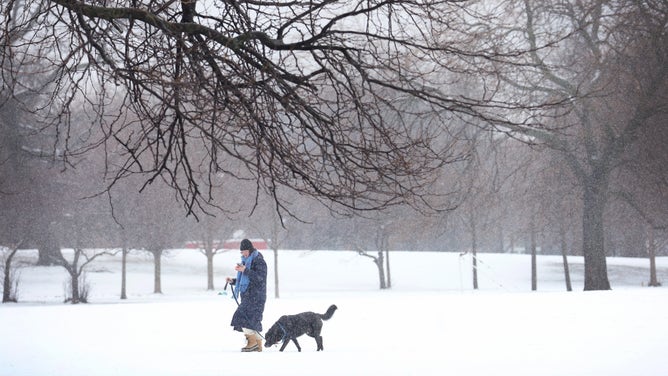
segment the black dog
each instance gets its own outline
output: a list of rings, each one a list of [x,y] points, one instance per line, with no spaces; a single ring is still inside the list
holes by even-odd
[[[281,353],[290,341],[291,339],[301,353],[301,348],[297,340],[298,337],[304,334],[315,338],[317,345],[317,351],[323,350],[323,343],[322,336],[320,335],[323,323],[322,320],[327,320],[331,318],[338,306],[332,304],[328,309],[325,314],[320,314],[312,312],[305,312],[294,315],[283,315],[267,332],[265,338],[265,346],[270,347],[282,340],[283,343],[280,349]]]

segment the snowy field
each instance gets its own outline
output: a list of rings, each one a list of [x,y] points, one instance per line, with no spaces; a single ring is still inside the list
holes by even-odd
[[[392,290],[379,291],[377,270],[372,261],[353,252],[317,251],[283,251],[279,252],[280,299],[274,298],[274,253],[263,251],[269,267],[269,291],[263,324],[266,331],[281,315],[309,311],[324,312],[331,303],[340,308],[323,326],[324,352],[316,352],[315,341],[307,336],[300,337],[301,353],[291,343],[282,354],[275,345],[261,353],[240,353],[245,338],[228,325],[237,303],[228,296],[218,295],[240,254],[236,251],[215,256],[216,291],[206,291],[206,258],[196,250],[175,250],[163,259],[162,294],[153,294],[153,263],[148,253],[130,254],[127,281],[128,300],[120,300],[120,256],[98,259],[89,267],[90,304],[63,304],[66,275],[61,267],[22,267],[18,304],[0,304],[0,376],[51,376],[136,375],[140,376],[259,375],[369,375],[534,376],[541,375],[662,376],[668,374],[668,289],[643,287],[649,279],[648,259],[607,259],[613,291],[583,292],[582,257],[569,257],[574,292],[566,292],[560,256],[538,256],[538,291],[530,292],[530,256],[524,255],[480,254],[479,291],[472,290],[470,256],[451,253],[391,252]],[[659,281],[668,281],[668,257],[657,260]],[[34,260],[35,254],[23,251],[22,260]]]

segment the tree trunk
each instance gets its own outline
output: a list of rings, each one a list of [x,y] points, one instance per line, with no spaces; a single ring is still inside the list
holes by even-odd
[[[273,251],[274,255],[274,274],[275,294],[275,298],[279,298],[280,297],[279,288],[279,278],[278,257],[278,249],[274,247]]]
[[[206,252],[207,264],[207,290],[214,290],[214,272],[213,268],[214,264],[213,260],[215,255],[214,251],[211,247],[209,250],[208,248]]]
[[[478,289],[477,256],[477,243],[476,228],[475,223],[472,222],[471,232],[472,238],[471,250],[472,256],[472,265],[473,285],[473,289],[477,290]]]
[[[656,246],[654,234],[655,230],[652,225],[649,228],[648,250],[648,254],[650,263],[650,280],[647,286],[656,287],[661,286],[657,279],[656,268]]]
[[[12,285],[14,281],[12,281],[12,262],[13,258],[17,252],[18,248],[11,250],[8,255],[5,261],[4,269],[3,288],[3,303],[12,302],[17,302],[16,296],[12,295],[13,289]],[[16,291],[13,292],[16,293]]]
[[[122,271],[121,280],[122,278],[121,285],[121,297],[119,297],[123,300],[127,299],[126,289],[127,263],[127,257],[128,251],[126,247],[124,246],[122,250]]]
[[[387,288],[384,271],[384,257],[383,250],[379,250],[377,257],[370,254],[358,247],[356,247],[359,255],[366,257],[371,258],[375,265],[377,266],[379,278],[379,285],[380,289],[385,289]]]
[[[386,258],[386,265],[387,283],[387,287],[389,290],[392,286],[391,277],[390,264],[389,249],[387,249],[385,250]]]
[[[203,242],[204,248],[202,252],[205,256],[207,260],[207,290],[215,290],[214,281],[214,258],[220,245],[215,242],[212,227],[211,222],[207,220],[204,229],[205,229]]]
[[[80,250],[75,248],[72,264],[65,266],[65,270],[66,269],[70,275],[71,285],[71,304],[77,304],[80,302],[80,298],[78,264],[79,259],[80,255]]]
[[[378,252],[378,257],[374,261],[378,269],[379,275],[379,279],[380,289],[385,289],[387,288],[384,270],[384,258],[383,251],[381,250],[379,251]]]
[[[572,291],[572,287],[571,282],[569,267],[567,256],[567,249],[566,232],[562,222],[560,229],[560,235],[561,251],[564,271],[564,275],[566,284],[567,291]]]
[[[532,291],[537,291],[537,254],[536,237],[534,223],[533,218],[531,222],[532,222],[530,230],[530,240],[531,262],[531,287]]]
[[[497,252],[500,253],[505,253],[504,236],[504,231],[502,226],[498,226],[499,231],[498,236],[498,247]]]
[[[61,265],[64,260],[60,248],[55,240],[52,235],[48,231],[50,230],[47,228],[47,233],[42,235],[42,239],[39,239],[38,248],[38,257],[37,266],[48,266]]]
[[[154,293],[158,294],[162,294],[161,287],[161,258],[163,250],[161,249],[155,249],[150,251],[154,257]]]
[[[607,268],[605,251],[604,246],[604,238],[603,215],[605,203],[605,196],[604,189],[597,183],[596,179],[591,179],[595,181],[585,184],[584,201],[583,226],[583,244],[584,264],[585,268],[584,273],[584,291],[601,290],[609,290],[611,289],[607,273]]]
[[[77,304],[80,302],[79,289],[79,281],[77,273],[76,272],[72,274],[71,275],[71,295],[72,293],[71,302],[73,304]]]

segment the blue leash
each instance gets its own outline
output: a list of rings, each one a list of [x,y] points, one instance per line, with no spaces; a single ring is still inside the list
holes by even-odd
[[[283,332],[283,335],[281,339],[281,342],[286,342],[284,341],[289,340],[288,334],[286,330],[280,322],[277,322],[277,323],[279,327]]]
[[[240,306],[240,304],[237,298],[237,294],[235,294],[233,285],[229,285],[230,289],[231,289],[232,295],[238,307]],[[249,322],[251,321],[244,311],[242,311],[242,313],[246,318]],[[260,332],[256,331],[256,332],[262,339],[266,339],[265,338]],[[228,285],[227,281],[224,288],[224,290],[227,290]],[[281,327],[283,330],[285,334],[285,329]]]

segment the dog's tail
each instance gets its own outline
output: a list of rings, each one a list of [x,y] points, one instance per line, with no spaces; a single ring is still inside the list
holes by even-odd
[[[324,320],[328,320],[332,317],[334,313],[337,309],[338,308],[337,306],[333,304],[327,309],[326,313],[320,315],[320,317]]]

